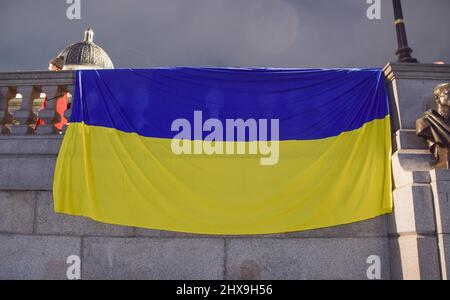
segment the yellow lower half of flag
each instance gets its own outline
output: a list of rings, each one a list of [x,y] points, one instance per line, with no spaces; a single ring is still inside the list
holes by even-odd
[[[265,234],[298,231],[350,223],[375,217],[392,211],[390,157],[391,153],[389,116],[382,120],[375,120],[356,130],[343,133],[338,136],[319,140],[295,141],[279,141],[279,163],[269,166],[261,166],[259,155],[185,155],[176,155],[172,152],[170,139],[150,138],[109,128],[91,126],[81,123],[72,123],[68,127],[57,162],[54,184],[55,212],[85,216],[101,222],[155,229],[204,234]]]

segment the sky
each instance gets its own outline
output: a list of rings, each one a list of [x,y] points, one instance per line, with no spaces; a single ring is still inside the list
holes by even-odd
[[[169,66],[261,67],[305,68],[366,67],[383,67],[386,63],[397,60],[394,53],[397,47],[391,0],[381,0],[381,20],[369,20],[366,15],[369,4],[364,0],[81,0],[81,20],[69,20],[65,14],[69,4],[64,0],[0,0],[0,71],[31,70],[47,69],[49,61],[68,45],[82,40],[85,29],[90,25],[95,32],[94,41],[107,51],[117,68],[147,68]],[[410,46],[414,49],[413,56],[423,63],[431,63],[440,59],[450,63],[450,0],[402,0]]]

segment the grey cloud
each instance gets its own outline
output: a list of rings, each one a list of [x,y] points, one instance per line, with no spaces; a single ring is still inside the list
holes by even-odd
[[[366,0],[82,0],[82,19],[70,21],[66,17],[66,0],[0,0],[0,71],[40,69],[46,68],[48,61],[67,45],[82,39],[84,29],[91,25],[96,32],[95,41],[109,52],[117,68],[141,68],[178,65],[189,66],[309,67],[379,67],[395,59],[396,41],[390,0],[382,0],[382,20],[370,21],[365,17]],[[409,0],[403,1],[410,43],[415,51],[414,55],[422,62],[432,62],[436,60],[450,61],[450,38],[448,31],[450,24],[450,0]]]

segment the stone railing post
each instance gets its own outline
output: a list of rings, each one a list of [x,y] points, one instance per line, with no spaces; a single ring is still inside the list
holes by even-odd
[[[22,95],[22,100],[21,104],[20,109],[13,113],[14,119],[20,124],[12,126],[12,134],[17,135],[30,134],[34,134],[34,127],[37,121],[37,115],[33,111],[33,104],[34,100],[40,98],[40,91],[37,87],[33,86],[22,86],[17,89],[18,94]]]
[[[14,98],[15,98],[17,93],[15,89],[13,88],[7,87],[5,86],[1,87],[0,85],[0,134],[10,134],[11,132],[11,126],[13,121],[13,117],[9,112],[9,101]]]
[[[58,96],[63,95],[64,91],[60,87],[56,86],[43,86],[41,90],[46,96],[46,103],[45,108],[41,110],[38,114],[39,118],[45,123],[42,125],[38,126],[37,131],[38,134],[52,134],[57,132],[57,128],[53,125],[57,122],[61,121],[61,116],[59,116],[56,110],[56,105],[58,100]]]
[[[430,109],[434,101],[433,90],[438,84],[450,81],[450,65],[420,64],[400,64],[394,63],[386,66],[384,70],[390,98],[390,112],[393,135],[393,149],[392,164],[394,188],[393,194],[394,206],[394,211],[389,217],[389,222],[391,273],[392,279],[448,279],[448,271],[450,247],[448,236],[450,227],[439,226],[440,219],[442,211],[448,214],[448,200],[447,196],[450,191],[450,170],[432,170],[432,165],[435,161],[424,140],[416,136],[415,124],[417,119],[421,117],[426,110]]]
[[[67,99],[71,102],[70,103],[72,103],[74,95],[75,89],[75,85],[68,85],[66,88],[67,92],[71,95],[70,99]],[[67,120],[70,120],[72,112],[72,105],[70,104],[67,110],[65,111],[64,116]]]

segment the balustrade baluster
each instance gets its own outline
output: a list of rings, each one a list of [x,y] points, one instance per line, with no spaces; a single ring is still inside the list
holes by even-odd
[[[34,129],[37,121],[37,115],[33,111],[33,100],[40,98],[40,89],[33,86],[22,86],[17,88],[17,92],[22,95],[22,101],[20,109],[14,112],[14,119],[20,124],[12,126],[12,134],[17,135],[33,134],[36,133]]]
[[[41,86],[41,92],[45,93],[47,101],[44,109],[40,110],[38,114],[39,118],[45,123],[41,124],[37,127],[36,134],[50,134],[57,133],[59,130],[53,125],[60,120],[59,116],[56,112],[57,97],[61,95],[61,92],[58,86],[54,85],[47,86]]]
[[[74,95],[75,86],[73,85],[68,85],[66,88],[68,93],[71,95],[70,100],[68,97],[68,102],[69,100],[71,104],[70,104],[68,109],[65,111],[64,116],[68,121],[69,123],[70,121],[70,120],[72,112],[72,106]]]
[[[10,87],[2,86],[4,87],[0,87],[0,134],[10,134],[11,132],[11,128],[13,121],[13,117],[11,113],[9,111],[9,102],[10,100],[15,98],[16,96],[16,90],[14,87]]]

